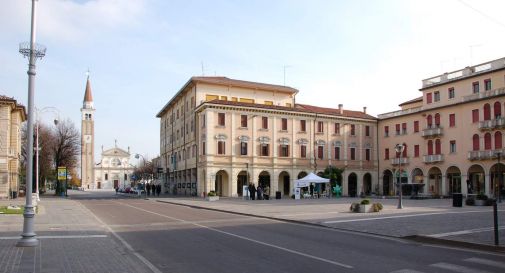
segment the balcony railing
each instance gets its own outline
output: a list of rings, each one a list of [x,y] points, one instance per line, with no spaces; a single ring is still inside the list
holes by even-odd
[[[427,128],[422,131],[422,136],[425,137],[432,137],[439,136],[443,134],[443,128],[441,127],[438,127],[434,128]]]
[[[402,157],[400,161],[400,158],[395,158],[391,159],[391,164],[394,165],[399,165],[401,162],[402,166],[404,164],[408,164],[409,162],[408,158]]]
[[[435,155],[427,155],[423,156],[423,162],[426,163],[433,163],[440,162],[444,161],[444,156],[442,154],[439,154]]]
[[[497,158],[497,154],[500,153],[503,155],[505,155],[505,149],[496,149],[494,150],[488,150],[476,151],[472,151],[468,152],[468,159],[471,160],[486,160],[493,159]]]
[[[484,130],[486,130],[498,128],[505,127],[505,118],[503,117],[498,117],[498,118],[490,120],[487,120],[479,122],[479,129]]]
[[[500,88],[486,91],[479,93],[474,94],[463,97],[463,102],[466,102],[481,99],[497,96],[505,94],[505,87]]]

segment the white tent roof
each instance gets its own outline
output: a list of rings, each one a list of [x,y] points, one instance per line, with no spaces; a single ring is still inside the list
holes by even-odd
[[[310,185],[310,183],[329,183],[330,181],[330,179],[328,179],[320,177],[313,173],[309,173],[308,175],[301,179],[295,180],[295,187],[306,187]]]

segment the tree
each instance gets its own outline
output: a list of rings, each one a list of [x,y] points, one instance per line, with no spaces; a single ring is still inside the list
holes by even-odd
[[[52,147],[52,153],[55,170],[56,171],[59,166],[63,166],[67,168],[67,172],[77,167],[79,152],[80,154],[80,135],[79,131],[75,128],[74,124],[69,120],[64,120],[66,121],[59,122],[54,131],[54,135]],[[59,182],[57,182],[56,194],[61,193],[62,188],[59,184]]]
[[[344,170],[345,169],[340,169],[334,166],[329,166],[324,170],[323,177],[326,178],[330,179],[330,182],[333,188],[337,183],[340,186],[342,186],[342,178],[343,180],[342,174]]]

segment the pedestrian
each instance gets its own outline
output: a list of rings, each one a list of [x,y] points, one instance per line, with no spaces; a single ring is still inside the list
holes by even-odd
[[[264,188],[264,193],[263,193],[265,200],[269,200],[270,190],[269,186],[267,184]]]
[[[156,187],[157,196],[159,197],[159,196],[161,192],[161,184],[158,184]]]
[[[146,191],[148,196],[150,196],[151,189],[151,185],[150,184],[146,182]]]
[[[116,196],[118,193],[119,188],[117,185],[115,188]]]
[[[472,185],[470,181],[471,180],[467,180],[467,184],[468,194],[472,194],[473,192]]]
[[[249,187],[250,197],[251,195],[251,200],[255,200],[256,190],[256,186],[255,188],[254,184],[251,183]]]
[[[261,185],[258,185],[256,192],[257,190],[257,198],[258,200],[262,200],[263,198],[263,189]]]

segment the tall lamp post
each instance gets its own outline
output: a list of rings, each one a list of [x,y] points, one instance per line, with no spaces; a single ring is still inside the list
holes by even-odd
[[[502,153],[500,152],[498,152],[496,153],[498,162],[497,168],[498,176],[495,183],[495,195],[496,193],[495,199],[498,200],[499,203],[501,203],[501,198],[500,187],[503,182],[502,170],[501,169],[500,162]]]
[[[397,153],[399,153],[399,167],[398,174],[399,172],[398,179],[399,198],[398,206],[397,209],[401,209],[403,208],[402,199],[402,183],[401,178],[402,172],[401,168],[402,158],[402,154],[404,150],[405,146],[402,144],[397,144],[395,147],[396,154]]]
[[[36,4],[37,0],[32,0],[31,19],[31,37],[29,43],[21,43],[20,45],[19,52],[24,56],[29,58],[28,81],[28,113],[27,136],[33,136],[34,104],[34,84],[36,72],[36,59],[45,56],[46,49],[44,46],[36,44]],[[23,215],[24,219],[23,226],[23,232],[21,235],[21,239],[17,242],[17,246],[24,247],[32,247],[38,245],[38,240],[34,231],[34,208],[32,202],[33,161],[33,137],[28,137],[27,156],[26,185],[26,200],[25,209]]]
[[[141,156],[143,160],[143,165],[145,169],[146,164],[145,163],[145,158],[140,154],[136,154],[135,157],[137,159],[139,159]],[[145,197],[147,200],[147,181],[144,181],[144,185]],[[145,180],[145,174],[143,170],[143,175]]]
[[[41,109],[40,110],[35,107],[37,120],[35,129],[36,139],[35,150],[36,156],[35,154],[36,160],[36,175],[35,180],[36,180],[35,184],[36,190],[36,198],[37,202],[40,201],[39,188],[39,152],[41,148],[40,149],[39,142],[39,133],[40,123],[39,119],[41,114],[45,111],[50,110],[58,112],[58,110],[54,107],[45,107]],[[59,118],[55,118],[53,121],[56,127],[59,121]]]

